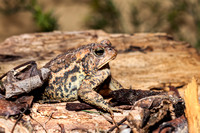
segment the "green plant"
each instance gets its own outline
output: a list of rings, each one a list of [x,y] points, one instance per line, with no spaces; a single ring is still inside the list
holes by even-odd
[[[56,18],[52,16],[52,12],[50,12],[44,13],[41,8],[40,6],[36,5],[35,6],[32,10],[32,12],[34,19],[36,23],[40,29],[42,31],[43,31],[47,32],[52,31],[58,28],[58,26]]]
[[[121,16],[119,11],[116,7],[112,1],[113,0],[91,0],[89,4],[90,4],[91,9],[91,13],[90,14],[86,19],[86,27],[88,27],[94,29],[103,29],[108,32],[121,32],[122,30],[122,25],[120,20],[120,16]]]
[[[200,14],[199,16],[200,9],[200,5],[199,1],[193,1],[181,0],[177,1],[171,0],[166,1],[152,0],[141,0],[132,4],[131,9],[131,15],[130,13],[131,22],[133,26],[133,32],[166,32],[173,35],[176,39],[190,42],[198,48],[200,48],[200,36],[199,38],[200,30]],[[196,36],[195,40],[192,36]]]
[[[17,12],[24,11],[28,11],[32,13],[33,17],[33,18],[39,29],[39,31],[44,31],[46,32],[56,30],[58,27],[57,21],[55,17],[53,16],[52,12],[47,12],[47,13],[43,11],[42,10],[41,6],[38,4],[37,0],[2,0],[2,7],[0,7],[0,12],[1,12],[8,15],[13,14]]]

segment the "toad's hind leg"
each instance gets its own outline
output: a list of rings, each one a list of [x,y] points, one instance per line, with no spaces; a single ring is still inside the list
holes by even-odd
[[[95,88],[103,82],[110,74],[110,70],[108,69],[102,69],[104,70],[97,71],[97,73],[92,76],[88,76],[82,83],[78,91],[78,96],[85,102],[89,104],[93,105],[110,113],[111,114],[113,114],[113,111],[118,111],[117,109],[110,107],[106,101],[104,100],[102,96],[95,91],[94,92],[94,88]]]

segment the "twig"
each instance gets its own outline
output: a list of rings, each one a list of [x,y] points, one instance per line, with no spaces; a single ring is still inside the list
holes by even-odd
[[[115,127],[119,129],[119,127],[117,123],[114,119],[114,114],[111,114],[111,117],[113,122],[115,126]]]
[[[14,130],[17,124],[20,120],[25,112],[28,108],[28,107],[27,105],[23,112],[21,112],[20,116],[19,116],[14,125],[11,131],[11,133],[14,133]]]
[[[98,113],[103,116],[109,123],[113,124],[113,123],[112,119],[111,119],[106,116],[101,112]]]
[[[52,117],[52,116],[54,112],[50,112],[52,113],[49,115],[48,119],[45,123],[45,128],[48,121],[49,122]]]
[[[67,133],[65,131],[64,124],[61,124],[57,123],[61,129],[61,133]]]
[[[111,132],[117,127],[127,120],[126,116],[125,118],[124,118],[114,126],[109,129],[108,132]]]
[[[31,119],[35,121],[42,127],[45,132],[46,133],[47,133],[47,131],[41,123],[36,120],[30,115],[29,115]]]

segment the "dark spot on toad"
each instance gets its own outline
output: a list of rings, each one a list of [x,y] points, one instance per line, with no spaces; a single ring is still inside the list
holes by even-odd
[[[57,91],[63,92],[62,91],[62,89],[60,85],[56,90]]]
[[[69,90],[65,84],[64,87],[64,88],[66,94]],[[69,83],[69,89],[71,87],[71,83]]]
[[[74,69],[72,69],[70,73],[74,73],[79,71],[79,67],[75,66]]]
[[[62,83],[62,77],[56,77],[54,81],[53,80],[53,84],[54,84],[58,85]]]
[[[64,96],[62,92],[60,96],[62,97],[60,98],[64,98]]]
[[[64,74],[64,78],[67,79],[68,77],[68,72],[65,72]]]
[[[75,61],[76,60],[76,56],[73,56],[72,59],[72,61]]]
[[[69,83],[69,88],[71,88],[71,83]]]
[[[70,93],[74,93],[72,92],[77,91],[77,86],[76,85],[72,88],[74,89],[71,89]]]
[[[55,73],[59,72],[62,68],[63,67],[59,67],[55,69],[53,68],[50,70]]]
[[[71,82],[75,82],[77,79],[77,77],[76,76],[72,76],[71,78]]]
[[[82,91],[82,95],[85,95],[91,92],[92,91]]]
[[[94,81],[90,81],[91,84],[94,85],[95,85],[95,82]]]
[[[65,69],[66,69],[70,66],[68,64],[65,64]]]

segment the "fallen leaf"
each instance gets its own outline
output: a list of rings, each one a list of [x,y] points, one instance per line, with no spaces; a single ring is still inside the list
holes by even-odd
[[[44,82],[48,77],[50,70],[47,68],[37,69],[37,64],[33,61],[29,61],[31,62],[27,62],[16,67],[12,70],[3,75],[0,79],[4,77],[5,76],[7,76],[5,80],[2,83],[1,87],[5,92],[5,97],[6,99],[19,95],[23,93],[28,93],[36,88],[37,88],[43,85]],[[16,68],[17,69],[24,66],[26,66],[25,68],[19,72],[18,71],[15,75]],[[25,65],[29,65],[27,66]]]
[[[19,97],[16,101],[12,102],[14,101],[9,101],[5,99],[0,99],[0,116],[4,116],[7,117],[20,114],[22,110],[26,109],[31,106],[33,98],[33,96],[24,96],[20,98]]]

